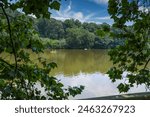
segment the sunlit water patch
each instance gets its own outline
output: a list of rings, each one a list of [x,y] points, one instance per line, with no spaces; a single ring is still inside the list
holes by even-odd
[[[66,75],[60,74],[56,75],[57,78],[61,80],[62,83],[64,83],[65,87],[70,86],[77,86],[81,85],[85,86],[85,88],[81,95],[77,95],[76,97],[70,97],[70,99],[81,99],[85,98],[98,97],[114,95],[118,95],[119,93],[117,87],[117,85],[122,81],[118,81],[114,83],[112,83],[109,77],[108,76],[108,75],[100,73],[101,72],[96,72],[91,74],[85,73],[84,73],[81,72],[76,75],[68,76],[64,76]],[[132,87],[128,93],[144,92],[146,91],[145,86],[135,86],[133,89]]]

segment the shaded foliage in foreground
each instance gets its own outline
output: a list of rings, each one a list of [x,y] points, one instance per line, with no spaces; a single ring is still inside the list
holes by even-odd
[[[27,14],[32,13],[38,16],[41,14],[46,17],[50,15],[46,14],[48,13],[40,3],[39,5],[35,0],[31,1],[27,1],[21,0],[12,5],[8,3],[8,1],[0,2],[0,38],[0,99],[56,99],[68,99],[69,96],[76,96],[76,95],[81,93],[84,88],[83,86],[75,87],[71,87],[65,88],[63,84],[56,78],[52,76],[51,77],[50,71],[58,66],[53,62],[49,63],[43,58],[39,56],[37,61],[41,64],[40,68],[34,60],[31,60],[30,55],[26,49],[29,45],[32,50],[32,52],[38,55],[39,53],[43,52],[44,48],[43,44],[36,38],[39,38],[37,33],[34,29],[33,26],[33,22],[32,18],[28,18],[26,15],[20,14],[19,14],[14,17],[10,15],[9,14],[9,13],[13,14],[14,12],[10,10],[11,9],[23,8],[23,11]],[[51,8],[53,8],[57,10],[59,7],[59,3],[55,1],[50,3],[50,9]],[[31,5],[36,7],[42,7],[42,10],[38,11],[35,12],[34,9],[30,9]],[[22,6],[24,2],[28,2],[26,6]],[[6,8],[9,8],[9,10],[6,10]],[[7,56],[3,56],[4,53]],[[44,6],[48,8],[49,6]],[[33,3],[37,3],[37,4],[33,4]],[[49,4],[45,4],[43,5],[47,5]]]
[[[114,20],[115,21],[113,25],[116,29],[120,30],[120,32],[118,33],[113,33],[114,38],[120,39],[124,38],[125,40],[125,44],[114,49],[113,49],[109,52],[110,58],[113,62],[115,65],[115,67],[112,67],[108,72],[110,79],[114,82],[117,80],[125,80],[124,83],[120,83],[118,86],[119,91],[122,92],[126,92],[132,87],[135,85],[140,85],[144,84],[148,90],[149,88],[150,90],[150,68],[149,64],[150,60],[150,10],[149,8],[150,4],[149,0],[139,0],[141,1],[133,0],[130,1],[126,0],[119,1],[117,0],[109,0],[109,4],[108,9],[109,13]],[[128,28],[126,24],[128,22],[132,22],[133,24],[131,28]],[[123,73],[127,73],[124,76]]]

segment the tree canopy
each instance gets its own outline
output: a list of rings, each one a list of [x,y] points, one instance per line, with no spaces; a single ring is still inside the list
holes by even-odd
[[[41,16],[49,19],[50,17],[51,11],[50,13],[49,9],[59,10],[60,8],[61,2],[60,4],[61,0],[43,0],[45,1],[39,0],[31,0],[33,1],[29,0],[2,0],[4,1],[0,2],[4,4],[4,8],[9,8],[13,10],[15,10],[19,8],[21,8],[23,12],[27,15],[29,14],[33,14],[38,18],[42,17]]]
[[[50,44],[47,44],[47,47],[50,48],[57,48],[81,49],[87,48],[92,49],[105,49],[112,48],[116,47],[116,46],[124,43],[124,41],[123,39],[117,40],[118,39],[113,39],[110,34],[112,29],[113,31],[114,29],[109,24],[105,23],[100,24],[92,23],[85,22],[83,23],[78,20],[70,19],[68,19],[64,21],[60,21],[53,18],[49,19],[45,19],[41,18],[38,20],[35,19],[35,25],[36,29],[39,33],[42,38],[41,41],[46,41]],[[80,44],[75,44],[77,40],[77,37]],[[72,30],[74,31],[69,31]],[[84,37],[84,42],[83,40]]]
[[[117,47],[109,52],[110,58],[113,62],[115,66],[111,68],[108,72],[110,79],[114,82],[117,80],[124,80],[124,82],[118,85],[118,88],[120,92],[126,92],[132,87],[136,85],[140,85],[144,84],[148,90],[150,87],[150,66],[148,65],[150,61],[150,1],[148,0],[109,0],[108,11],[111,16],[114,20],[113,28],[114,27],[120,31],[113,31],[112,34],[114,38],[121,39],[125,39],[125,44]],[[128,23],[132,24],[129,29]]]

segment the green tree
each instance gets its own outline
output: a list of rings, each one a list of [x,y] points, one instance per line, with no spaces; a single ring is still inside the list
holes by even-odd
[[[96,34],[100,36],[100,37],[104,39],[105,38],[110,38],[111,36],[110,37],[111,31],[111,29],[109,24],[105,23],[101,24],[101,26],[97,31],[96,29]]]
[[[52,1],[46,0],[45,2],[38,0],[19,0],[14,3],[10,3],[6,0],[2,1],[4,2],[0,1],[0,30],[0,99],[68,99],[69,96],[74,96],[81,93],[84,87],[83,86],[77,87],[72,87],[64,88],[64,86],[56,77],[51,76],[50,71],[58,66],[53,62],[49,63],[46,59],[39,56],[37,59],[41,66],[38,65],[35,61],[30,58],[30,53],[27,49],[29,44],[33,54],[35,54],[35,56],[44,51],[44,47],[39,38],[38,35],[33,26],[33,19],[23,14],[19,14],[18,16],[13,17],[7,12],[6,8],[12,9],[23,8],[23,12],[27,14],[31,14],[32,13],[38,17],[42,14],[44,18],[45,17],[49,18],[49,13],[48,8],[59,10],[60,3],[56,1]],[[36,86],[38,85],[42,88],[40,89]],[[43,89],[44,93],[40,90]],[[9,59],[11,56],[11,60]],[[4,55],[5,53],[6,57]]]
[[[42,37],[46,37],[52,39],[62,39],[64,36],[64,30],[62,22],[54,19],[53,18],[49,19],[45,19],[41,18],[37,21],[36,26],[37,26],[37,30],[40,34]]]
[[[118,85],[118,88],[120,92],[126,92],[132,87],[135,85],[140,85],[144,84],[149,90],[150,84],[150,68],[149,64],[150,58],[150,11],[149,7],[150,5],[150,1],[148,0],[109,0],[108,11],[111,16],[114,20],[114,22],[113,27],[114,27],[120,31],[116,31],[113,34],[114,38],[121,39],[125,39],[125,44],[121,46],[119,46],[109,52],[110,58],[113,62],[115,65],[115,67],[112,67],[108,72],[110,79],[114,82],[117,80],[122,80],[126,81]],[[126,25],[131,22],[132,26],[130,28]],[[126,73],[126,75],[125,76],[122,74]]]
[[[68,48],[80,48],[81,42],[80,38],[81,36],[81,30],[78,28],[68,28],[66,32],[67,34],[66,41]]]
[[[105,23],[103,23],[102,25],[101,23],[101,27],[104,32],[110,32],[111,29],[109,24]]]
[[[80,28],[68,28],[67,31],[67,35],[66,42],[68,46],[68,48],[78,48],[82,49],[87,48],[92,48],[94,44],[95,35],[84,29]]]
[[[45,37],[49,38],[49,34],[50,34],[48,27],[49,28],[50,21],[51,20],[47,19],[40,18],[36,23],[36,29],[39,33],[41,37]]]
[[[83,24],[83,28],[89,31],[90,32],[96,33],[95,32],[98,27],[97,24],[93,23],[88,23],[84,22]]]
[[[70,19],[68,19],[64,21],[63,26],[64,24],[64,29],[66,30],[68,28],[77,28],[81,27],[81,22],[78,20]]]

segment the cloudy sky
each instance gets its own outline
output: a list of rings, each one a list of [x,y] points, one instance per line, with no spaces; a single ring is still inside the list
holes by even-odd
[[[72,18],[80,20],[82,22],[94,22],[99,24],[105,22],[109,24],[112,24],[113,22],[113,20],[111,20],[107,11],[108,1],[109,0],[66,0],[68,1],[62,0],[61,7],[59,11],[52,11],[52,17],[59,20],[63,20]]]

